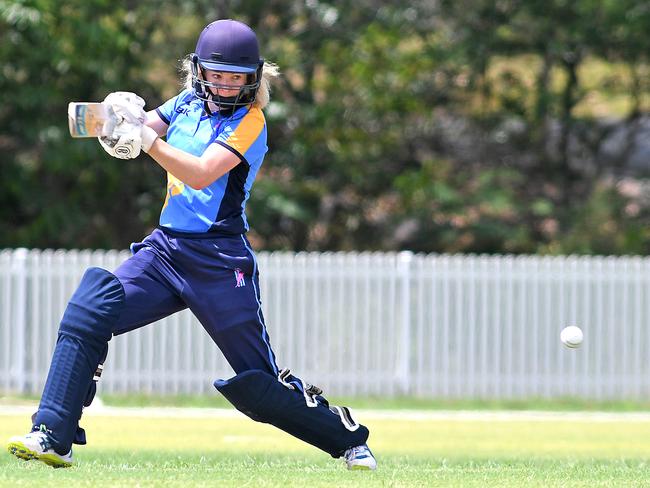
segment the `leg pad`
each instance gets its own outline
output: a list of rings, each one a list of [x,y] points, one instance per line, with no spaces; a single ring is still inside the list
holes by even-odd
[[[99,364],[105,359],[113,328],[118,319],[124,304],[124,290],[119,280],[111,272],[98,268],[91,268],[86,271],[76,291],[70,300],[60,324],[59,332],[44,390],[38,410],[33,420],[33,429],[38,430],[44,424],[55,445],[55,450],[67,453],[74,440],[80,443],[85,442],[85,435],[78,425],[84,403],[88,404],[94,394],[93,385],[93,377]]]
[[[256,421],[270,424],[328,453],[335,458],[341,457],[347,449],[366,443],[369,433],[365,426],[360,425],[352,431],[344,425],[338,412],[330,410],[325,403],[318,402],[313,406],[308,406],[302,392],[289,389],[281,384],[277,378],[261,370],[249,370],[230,379],[214,381],[214,386],[241,412]]]

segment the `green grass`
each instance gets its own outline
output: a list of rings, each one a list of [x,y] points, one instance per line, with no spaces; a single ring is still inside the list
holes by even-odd
[[[565,411],[594,411],[617,412],[650,411],[650,402],[644,402],[631,400],[603,401],[588,400],[576,398],[560,398],[553,399],[531,398],[524,400],[445,399],[430,399],[410,397],[385,398],[385,397],[350,398],[328,397],[331,403],[337,405],[346,405],[356,409],[395,410],[522,410]],[[106,406],[129,407],[187,407],[210,408],[232,408],[231,404],[221,395],[216,393],[209,395],[156,396],[140,394],[118,395],[100,395],[102,401]],[[38,404],[39,397],[33,396],[0,396],[0,405],[33,405]]]
[[[635,401],[596,401],[573,398],[545,399],[507,400],[459,399],[431,399],[407,397],[384,398],[386,397],[350,398],[329,397],[331,404],[338,405],[346,405],[356,409],[439,410],[541,410],[550,411],[603,411],[614,412],[637,411],[650,411],[650,403]],[[157,396],[137,395],[115,396],[101,396],[102,400],[106,405],[115,406],[168,406],[191,407],[232,408],[231,404],[220,394],[197,396]]]
[[[245,418],[183,418],[107,417],[96,414],[83,419],[90,445],[76,448],[77,467],[65,470],[55,470],[35,462],[22,462],[7,454],[0,456],[0,486],[163,486],[338,487],[383,486],[399,487],[422,486],[482,487],[491,486],[571,487],[648,486],[650,478],[650,423],[639,421],[615,421],[429,420],[365,419],[372,432],[370,444],[380,462],[377,472],[349,472],[336,460],[267,425],[257,424]],[[27,431],[29,418],[0,414],[0,438]]]

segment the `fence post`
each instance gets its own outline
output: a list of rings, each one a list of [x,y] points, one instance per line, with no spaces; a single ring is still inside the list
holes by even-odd
[[[28,273],[27,264],[28,250],[24,248],[19,248],[14,251],[14,255],[12,261],[12,269],[16,287],[13,323],[6,325],[14,330],[15,344],[15,360],[10,368],[11,374],[16,380],[15,386],[17,391],[21,394],[26,393],[27,374],[26,369],[26,331],[27,327],[26,312],[28,304],[27,295],[27,279]]]
[[[401,331],[400,349],[397,358],[397,369],[396,374],[400,392],[404,395],[411,393],[411,297],[413,252],[409,251],[403,251],[398,254],[397,259],[398,282],[401,286],[401,294],[398,293],[402,306],[400,325]]]

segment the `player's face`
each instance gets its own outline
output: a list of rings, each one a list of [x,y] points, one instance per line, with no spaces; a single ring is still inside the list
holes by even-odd
[[[246,83],[246,74],[220,71],[205,70],[205,76],[207,81],[216,85],[221,85],[225,88],[218,88],[210,87],[210,90],[215,94],[225,97],[229,97],[236,96],[239,92],[239,88]]]

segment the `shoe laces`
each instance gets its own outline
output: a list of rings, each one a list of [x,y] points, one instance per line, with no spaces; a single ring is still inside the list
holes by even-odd
[[[349,449],[345,451],[344,456],[348,461],[359,458],[364,458],[369,456],[370,454],[369,448],[365,445],[359,445],[361,446],[356,446]]]
[[[51,450],[52,446],[48,432],[51,432],[47,428],[45,424],[41,424],[38,428],[38,430],[34,432],[36,435],[39,443],[41,447],[44,451]]]

